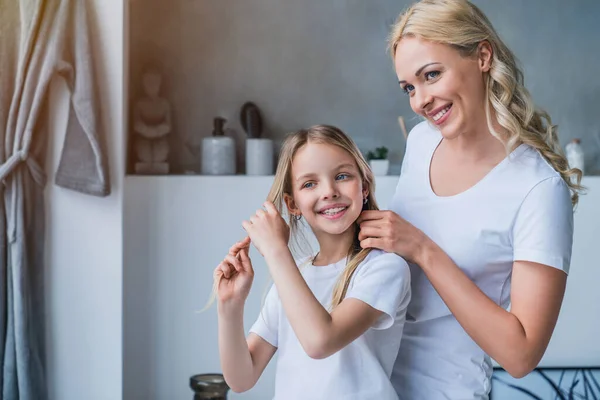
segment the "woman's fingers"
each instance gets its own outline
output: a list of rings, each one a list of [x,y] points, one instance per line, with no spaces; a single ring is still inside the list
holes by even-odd
[[[370,210],[366,211],[362,211],[357,221],[358,223],[362,225],[365,221],[374,221],[383,219],[385,215],[385,211],[377,210]]]
[[[370,248],[374,248],[382,250],[386,250],[384,248],[384,243],[382,239],[378,238],[368,238],[363,240],[362,241],[361,239],[360,244],[363,249]]]
[[[370,237],[381,237],[384,232],[383,231],[379,226],[363,226],[361,225],[358,235],[359,240],[363,240]]]

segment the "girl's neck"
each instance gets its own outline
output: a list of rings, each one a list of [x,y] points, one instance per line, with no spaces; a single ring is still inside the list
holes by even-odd
[[[348,251],[354,240],[356,226],[354,224],[342,234],[333,235],[325,233],[316,234],[319,245],[319,251],[313,261],[313,265],[318,266],[326,266],[339,261],[348,256]]]

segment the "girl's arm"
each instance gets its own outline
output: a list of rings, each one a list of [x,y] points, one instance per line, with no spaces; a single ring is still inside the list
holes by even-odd
[[[256,383],[277,349],[257,335],[251,333],[246,340],[244,335],[243,314],[244,304],[250,289],[253,278],[253,269],[248,254],[249,241],[247,237],[244,241],[236,243],[231,249],[223,262],[215,269],[215,278],[218,303],[218,341],[221,365],[226,382],[234,392],[243,392],[252,388]]]
[[[270,246],[264,254],[270,273],[277,288],[284,311],[295,333],[308,356],[318,359],[325,358],[335,353],[353,341],[371,327],[383,313],[360,300],[352,298],[344,299],[330,314],[317,300],[303,278],[287,246]]]
[[[233,391],[240,393],[251,389],[256,383],[277,349],[259,336],[253,333],[249,334],[247,340],[244,335],[243,316],[243,307],[232,305],[219,304],[218,318],[219,340],[219,349],[222,369],[226,381]]]
[[[465,274],[443,250],[422,232],[392,211],[364,211],[359,220],[361,228],[359,235],[362,248],[377,248],[400,255],[420,266],[437,292],[469,336],[491,357],[495,360],[511,375],[518,378],[525,376],[537,366],[545,352],[557,321],[565,290],[567,274],[558,268],[563,267],[568,261],[572,241],[573,217],[569,193],[560,180],[553,178],[533,189],[521,206],[513,231],[513,242],[516,260],[513,264],[511,283],[511,310],[507,311],[492,300]],[[519,261],[522,255],[547,262]],[[547,266],[551,261],[557,268]]]

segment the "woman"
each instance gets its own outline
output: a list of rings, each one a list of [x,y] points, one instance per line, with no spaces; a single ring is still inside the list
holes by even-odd
[[[389,211],[365,211],[359,220],[361,246],[393,252],[411,261],[412,293],[404,333],[392,380],[400,398],[413,400],[460,399],[488,399],[492,370],[491,356],[513,377],[522,377],[536,367],[545,352],[558,317],[563,297],[571,254],[573,227],[573,208],[577,203],[581,171],[570,169],[560,150],[555,128],[547,114],[536,109],[523,84],[522,74],[512,53],[501,40],[484,14],[474,4],[459,0],[424,0],[415,4],[400,16],[393,28],[389,43],[401,90],[406,93],[413,111],[425,119],[410,132],[399,182]]]

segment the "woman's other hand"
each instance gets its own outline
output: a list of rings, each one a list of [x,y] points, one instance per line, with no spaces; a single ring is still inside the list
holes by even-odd
[[[369,210],[361,213],[357,222],[360,226],[359,236],[358,237],[362,248],[376,248],[391,253],[395,253],[409,261],[420,265],[424,252],[425,245],[430,241],[424,233],[392,211],[374,210]]]

